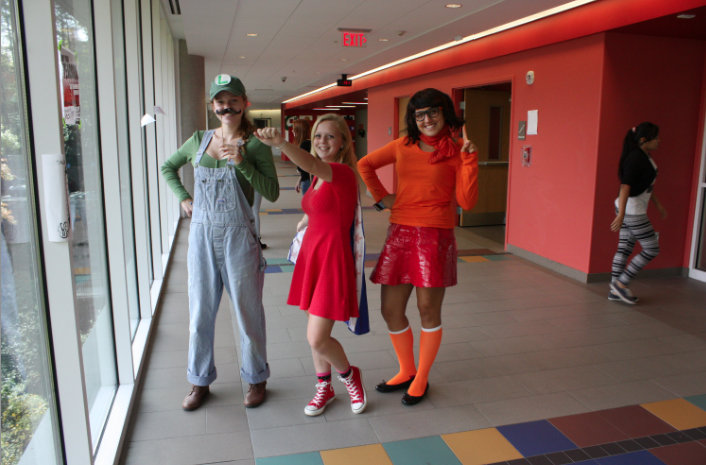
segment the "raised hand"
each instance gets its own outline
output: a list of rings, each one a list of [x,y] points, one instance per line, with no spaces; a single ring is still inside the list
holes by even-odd
[[[468,140],[467,132],[465,124],[462,129],[463,139],[463,145],[461,149],[462,152],[472,153],[477,152],[477,148],[473,142],[469,139]]]
[[[252,134],[258,139],[265,145],[278,147],[282,146],[285,142],[284,138],[282,137],[277,129],[273,127],[268,127],[264,128],[260,128]]]
[[[241,147],[244,145],[244,141],[239,138],[235,145],[231,144],[222,144],[219,149],[222,158],[232,159],[237,166],[243,161],[242,151]]]

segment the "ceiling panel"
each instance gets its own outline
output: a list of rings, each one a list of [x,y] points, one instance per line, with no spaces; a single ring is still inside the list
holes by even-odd
[[[313,90],[309,86],[328,85],[343,73],[354,75],[449,42],[457,36],[466,36],[563,4],[569,0],[458,0],[463,6],[458,9],[445,9],[446,0],[237,0],[226,2],[219,0],[181,0],[183,26],[189,53],[204,56],[208,81],[221,72],[235,74],[241,78],[248,89],[273,88],[274,92],[261,92],[252,96],[270,101],[273,95],[290,97]],[[339,27],[370,28],[366,48],[343,48]],[[260,34],[256,37],[246,37],[250,32]],[[286,82],[281,81],[281,76],[287,76]],[[407,31],[399,36],[398,31]]]

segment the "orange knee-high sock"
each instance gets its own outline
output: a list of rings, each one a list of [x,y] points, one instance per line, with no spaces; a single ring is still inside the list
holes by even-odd
[[[400,384],[407,381],[416,374],[416,369],[413,348],[413,335],[410,325],[405,330],[398,332],[390,332],[390,336],[400,365],[400,372],[386,383],[390,385]]]
[[[423,327],[420,339],[420,354],[419,367],[415,379],[409,388],[407,393],[412,396],[418,397],[424,394],[428,380],[429,373],[438,352],[442,338],[442,326],[428,330]]]

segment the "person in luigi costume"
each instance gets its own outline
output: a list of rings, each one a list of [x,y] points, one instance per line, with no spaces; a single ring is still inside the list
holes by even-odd
[[[216,317],[224,286],[229,295],[240,332],[242,359],[240,375],[250,385],[244,400],[245,407],[256,407],[264,401],[266,381],[270,375],[266,352],[266,329],[262,295],[266,263],[257,238],[252,207],[255,190],[272,203],[279,197],[279,186],[271,149],[251,135],[257,127],[246,117],[248,102],[244,85],[237,77],[221,74],[210,83],[210,105],[221,123],[220,128],[196,132],[162,166],[161,171],[167,183],[178,198],[186,214],[191,217],[188,258],[188,288],[190,319],[190,336],[187,377],[192,387],[182,404],[183,410],[194,410],[201,405],[217,375],[214,352],[214,341]],[[181,182],[177,171],[187,163],[194,165],[194,195],[193,200]]]

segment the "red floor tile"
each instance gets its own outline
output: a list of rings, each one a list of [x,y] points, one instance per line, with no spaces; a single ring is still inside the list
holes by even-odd
[[[706,464],[706,448],[695,442],[689,442],[649,450],[651,453],[661,460],[667,465],[702,465]]]
[[[607,420],[599,415],[596,411],[587,413],[556,418],[548,420],[551,423],[579,447],[583,447],[621,441],[629,438]]]
[[[640,406],[637,405],[601,411],[597,413],[625,434],[630,438],[634,438],[676,431],[674,428],[645,409]]]

